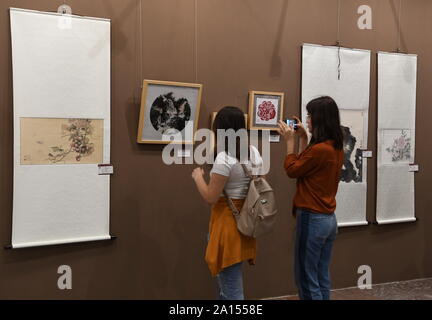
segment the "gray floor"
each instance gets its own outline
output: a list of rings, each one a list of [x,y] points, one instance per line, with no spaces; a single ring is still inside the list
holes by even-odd
[[[334,300],[432,300],[432,278],[427,279],[422,279],[389,283],[383,284],[377,284],[372,286],[372,289],[367,289],[351,288],[332,290],[331,299]],[[295,295],[275,298],[273,298],[279,300],[296,300],[299,298]]]

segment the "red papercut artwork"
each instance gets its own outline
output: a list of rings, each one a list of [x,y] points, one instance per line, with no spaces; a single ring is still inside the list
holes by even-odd
[[[272,102],[270,101],[263,101],[258,107],[258,109],[257,114],[260,119],[264,121],[268,121],[276,117],[276,109]]]

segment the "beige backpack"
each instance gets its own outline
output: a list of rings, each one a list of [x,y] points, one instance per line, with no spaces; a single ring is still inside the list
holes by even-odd
[[[256,238],[270,232],[274,226],[277,214],[274,191],[265,179],[260,176],[252,176],[246,166],[242,163],[242,167],[247,176],[251,179],[249,186],[248,193],[241,211],[238,211],[233,202],[224,190],[224,194],[236,220],[238,230],[243,234],[247,236]]]

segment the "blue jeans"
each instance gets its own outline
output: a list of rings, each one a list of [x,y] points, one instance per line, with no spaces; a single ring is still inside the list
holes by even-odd
[[[329,300],[331,285],[329,271],[332,247],[337,233],[337,223],[335,214],[324,214],[311,212],[301,209],[297,209],[297,224],[295,254],[295,277],[300,299],[305,300]]]
[[[241,262],[225,268],[216,276],[218,285],[218,294],[220,300],[244,300],[243,288],[242,269],[242,262]]]

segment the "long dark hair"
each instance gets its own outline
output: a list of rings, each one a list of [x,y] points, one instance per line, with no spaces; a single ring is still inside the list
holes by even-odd
[[[340,150],[343,148],[343,135],[340,123],[339,109],[335,101],[330,96],[324,96],[312,100],[307,104],[306,108],[311,117],[312,129],[312,138],[309,145],[311,145],[323,142],[327,140],[333,140],[335,149]]]
[[[217,130],[220,129],[226,130],[233,129],[236,133],[242,129],[246,129],[245,117],[243,111],[236,107],[232,106],[226,106],[219,110],[215,118],[212,129],[215,134],[216,139],[215,150],[214,155],[217,156],[216,152],[218,145],[223,141],[218,141],[217,136]],[[236,149],[235,156],[239,161],[244,159],[240,159],[241,141],[239,138],[236,138]],[[228,155],[228,149],[229,145],[228,143],[228,139],[226,136],[224,143],[224,150]],[[247,155],[249,159],[249,145],[247,149]]]

